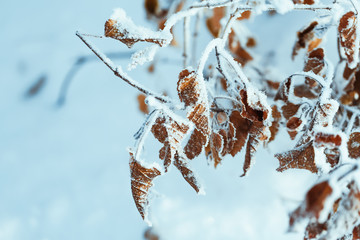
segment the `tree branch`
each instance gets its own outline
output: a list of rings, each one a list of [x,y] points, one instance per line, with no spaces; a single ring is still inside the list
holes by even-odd
[[[170,103],[171,101],[168,97],[162,96],[149,90],[142,86],[138,83],[122,72],[120,67],[116,67],[112,61],[102,53],[94,46],[87,40],[84,37],[81,33],[77,32],[75,33],[93,53],[111,70],[116,76],[120,78],[131,86],[137,89],[146,95],[149,95],[164,103]]]

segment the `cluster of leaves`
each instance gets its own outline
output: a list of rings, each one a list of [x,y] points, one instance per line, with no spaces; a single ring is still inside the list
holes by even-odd
[[[247,174],[254,162],[256,152],[259,147],[275,140],[280,129],[285,128],[294,143],[294,148],[274,155],[280,161],[277,170],[281,172],[290,169],[303,169],[317,174],[323,179],[309,190],[303,203],[291,214],[290,225],[292,230],[301,223],[306,222],[305,239],[358,238],[360,233],[360,211],[359,169],[357,160],[360,156],[360,67],[359,60],[360,28],[357,16],[360,6],[356,1],[344,0],[327,5],[311,0],[300,1],[294,0],[269,1],[271,5],[258,1],[203,1],[189,4],[184,0],[163,1],[157,0],[145,0],[146,15],[157,24],[159,31],[154,31],[135,25],[120,8],[105,23],[105,36],[120,41],[130,48],[138,42],[149,42],[151,46],[136,52],[132,57],[130,68],[152,61],[158,49],[177,44],[174,40],[173,28],[180,20],[184,20],[184,39],[183,46],[184,66],[178,75],[177,84],[178,98],[171,98],[156,93],[143,87],[117,67],[78,32],[80,39],[119,77],[143,93],[138,97],[141,110],[148,115],[145,122],[135,136],[137,141],[134,149],[130,149],[131,188],[136,205],[142,217],[148,221],[149,192],[155,178],[166,173],[173,164],[193,189],[200,194],[203,190],[196,175],[190,166],[191,161],[203,153],[216,168],[226,155],[236,156],[244,148],[243,177]],[[304,65],[301,71],[292,74],[285,79],[274,77],[277,69],[262,65],[253,50],[258,42],[243,22],[266,11],[284,13],[295,9],[316,11],[316,18],[299,30],[292,52],[292,59],[304,57]],[[150,133],[163,145],[158,153],[163,165],[145,163],[141,158],[144,141]],[[337,25],[339,60],[335,68],[327,59],[323,43],[329,29]],[[208,44],[199,60],[191,61],[191,52],[196,52],[196,38],[202,18],[213,38]],[[194,15],[196,19],[191,35],[190,20]],[[215,62],[209,58],[211,52],[215,53]],[[191,39],[193,50],[189,51]]]

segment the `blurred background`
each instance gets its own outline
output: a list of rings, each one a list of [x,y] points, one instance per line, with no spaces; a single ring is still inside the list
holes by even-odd
[[[138,109],[137,97],[138,92],[117,78],[99,61],[94,58],[89,50],[74,34],[78,30],[88,33],[102,35],[105,22],[115,8],[122,7],[136,24],[156,28],[147,21],[142,0],[126,1],[121,0],[87,1],[40,1],[3,1],[0,11],[0,228],[0,240],[34,239],[41,240],[86,239],[144,239],[144,233],[148,227],[142,220],[133,201],[130,188],[129,157],[126,148],[134,144],[133,136],[146,117]],[[193,161],[192,166],[205,185],[206,196],[198,196],[182,178],[178,171],[172,170],[167,174],[155,180],[151,209],[154,230],[161,239],[301,239],[303,233],[287,233],[288,214],[303,198],[306,191],[316,180],[316,176],[300,170],[290,170],[281,174],[275,171],[278,165],[273,153],[291,148],[288,138],[283,130],[281,139],[270,144],[269,148],[260,150],[256,156],[257,161],[247,178],[241,178],[244,152],[233,158],[226,158],[216,170],[202,156]],[[250,28],[263,27],[258,32],[258,39],[266,39],[266,45],[259,44],[259,53],[277,48],[285,57],[278,64],[288,63],[290,72],[296,68],[296,63],[290,65],[290,56],[296,33],[313,15],[302,13],[292,13],[284,16],[260,16],[248,24]],[[170,95],[175,93],[177,78],[182,63],[180,46],[160,51],[154,73],[149,73],[147,64],[129,73],[135,79],[158,92],[165,91]],[[114,40],[104,39],[92,39],[101,50],[116,54],[114,60],[125,68],[133,50]],[[86,61],[73,77],[63,105],[59,106],[57,102],[62,83],[80,57],[85,57]],[[147,161],[157,161],[157,151],[150,139],[145,154]],[[207,32],[199,45],[199,54],[211,36]],[[147,45],[138,44],[135,50]],[[178,36],[181,45],[181,27]]]

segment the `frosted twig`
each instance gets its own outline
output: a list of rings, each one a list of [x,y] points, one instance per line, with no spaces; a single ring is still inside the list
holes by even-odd
[[[224,99],[229,100],[240,105],[242,105],[239,101],[231,97],[227,96],[216,96],[215,95],[214,100],[220,99]]]
[[[162,96],[147,89],[129,77],[127,76],[122,72],[120,67],[116,67],[112,61],[108,58],[99,50],[92,44],[91,45],[90,41],[86,40],[81,33],[77,32],[76,33],[76,34],[85,44],[109,69],[118,77],[120,78],[131,86],[137,89],[146,95],[149,95],[154,97],[158,100],[164,103],[170,103],[171,101],[168,97]]]
[[[350,134],[352,129],[354,125],[354,123],[356,119],[357,116],[358,118],[358,115],[357,114],[353,114],[350,119],[348,123],[347,127],[345,131],[345,132],[348,136]]]
[[[139,157],[141,154],[145,140],[156,120],[158,115],[159,115],[159,111],[160,110],[156,109],[149,114],[148,117],[145,122],[141,129],[138,132],[138,140],[135,147],[136,149],[135,155],[135,159],[140,159]]]

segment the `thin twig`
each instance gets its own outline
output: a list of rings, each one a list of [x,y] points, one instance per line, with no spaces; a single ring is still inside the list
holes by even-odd
[[[113,62],[97,49],[87,40],[85,39],[81,33],[77,32],[76,33],[76,34],[92,52],[110,69],[116,76],[120,78],[131,86],[137,89],[146,95],[149,95],[164,103],[170,103],[171,101],[168,97],[162,96],[149,90],[142,86],[140,84],[133,80],[124,73],[122,72],[120,67],[116,67]]]

